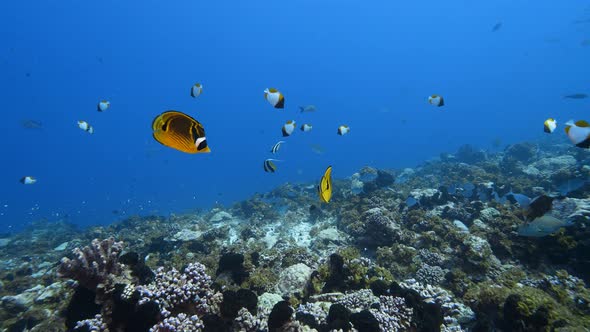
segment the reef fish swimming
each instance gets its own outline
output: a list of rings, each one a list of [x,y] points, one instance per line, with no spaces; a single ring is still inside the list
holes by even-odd
[[[187,153],[207,153],[211,151],[208,145],[203,125],[191,117],[181,112],[170,110],[159,115],[152,121],[153,138],[160,143],[168,147]]]
[[[289,120],[283,125],[282,129],[282,133],[283,137],[286,137],[291,135],[294,131],[296,127],[296,125],[295,121],[291,120]]]
[[[544,123],[544,132],[547,133],[553,133],[557,126],[557,123],[555,119],[551,118],[548,118]]]
[[[570,141],[578,147],[583,148],[590,148],[590,126],[587,121],[581,120],[575,122],[571,120],[566,123],[565,131]]]
[[[274,88],[268,88],[264,90],[264,96],[267,101],[275,108],[279,109],[283,109],[284,107],[285,98],[284,98],[283,94],[276,89]]]
[[[92,126],[85,121],[81,120],[80,119],[77,123],[79,128],[91,134],[95,133],[94,132],[94,130]]]
[[[29,119],[25,120],[22,120],[21,124],[24,128],[29,129],[42,129],[43,127],[42,123],[40,121]]]
[[[278,142],[274,144],[270,151],[272,154],[276,154],[279,151],[281,144],[285,143],[285,141],[278,141]]]
[[[279,161],[275,159],[266,159],[263,164],[264,171],[267,172],[274,173],[277,169],[276,165],[272,162],[275,161]]]
[[[332,166],[329,166],[326,170],[320,181],[320,183],[318,186],[318,191],[319,197],[321,202],[327,203],[330,201],[332,194],[332,183],[331,176]]]
[[[527,224],[523,225],[518,228],[518,233],[520,236],[531,237],[543,237],[552,234],[561,228],[566,227],[572,225],[572,223],[561,220],[549,215],[544,215],[544,216],[536,218],[531,222]]]
[[[337,134],[341,136],[348,134],[350,131],[350,130],[349,126],[345,125],[342,125],[338,127]]]
[[[429,104],[439,107],[444,106],[444,99],[442,96],[434,94],[434,95],[429,96],[428,99]]]
[[[492,32],[495,32],[501,29],[502,25],[503,25],[502,22],[499,22],[495,24],[492,29]]]
[[[574,94],[566,95],[562,98],[567,99],[584,99],[588,97],[588,95],[583,93],[578,93]]]
[[[312,130],[313,126],[309,124],[303,124],[300,128],[301,131],[306,132],[310,132]]]
[[[106,100],[101,100],[97,105],[97,109],[99,112],[103,112],[109,109],[110,107],[110,102]]]
[[[202,93],[203,87],[201,83],[195,83],[191,88],[191,92],[190,90],[191,97],[195,98],[199,96]]]
[[[300,112],[302,113],[315,112],[316,110],[316,106],[314,105],[308,105],[304,106],[299,106]]]
[[[35,184],[37,181],[37,179],[31,176],[26,176],[22,178],[18,181],[21,182],[23,184],[28,185]]]

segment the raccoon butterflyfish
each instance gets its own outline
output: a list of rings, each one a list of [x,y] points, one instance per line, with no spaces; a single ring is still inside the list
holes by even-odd
[[[318,186],[318,191],[319,197],[321,202],[327,203],[330,201],[332,194],[332,183],[331,176],[332,166],[329,166],[326,170],[320,181],[320,183]]]
[[[435,94],[428,97],[428,102],[432,105],[439,107],[444,106],[444,101],[443,97]]]
[[[199,96],[202,93],[203,87],[201,83],[196,83],[191,87],[191,91],[190,93],[193,98],[195,98]]]
[[[544,123],[544,132],[549,133],[553,133],[557,126],[557,123],[555,119],[551,118],[548,118]]]
[[[106,100],[102,100],[98,103],[97,108],[97,109],[99,112],[103,112],[107,110],[110,106],[110,102]]]
[[[267,101],[275,108],[279,109],[283,109],[285,100],[283,94],[276,89],[274,88],[268,88],[264,90],[264,96]]]
[[[204,127],[198,121],[187,115],[181,112],[171,110],[163,113],[157,116],[152,123],[153,136],[155,140],[164,145],[177,150],[187,153],[207,153],[211,151],[207,143]]]
[[[575,121],[571,120],[566,123],[565,131],[571,142],[578,147],[583,148],[590,148],[590,126],[587,121],[583,120]]]

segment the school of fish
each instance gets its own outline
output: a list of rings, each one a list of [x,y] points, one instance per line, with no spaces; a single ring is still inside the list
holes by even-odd
[[[152,136],[159,143],[170,148],[186,153],[194,154],[211,152],[205,133],[205,128],[200,122],[189,115],[175,110],[170,110],[157,115],[152,122]],[[590,124],[584,120],[571,120],[565,123],[565,132],[567,136],[574,145],[581,148],[590,148]],[[324,173],[317,188],[319,198],[322,203],[328,203],[332,196],[332,182],[331,178],[332,166],[329,166]],[[285,96],[277,88],[267,88],[263,91],[264,98],[274,109],[285,110]],[[290,137],[298,126],[294,120],[288,120],[281,128],[282,137]],[[275,162],[282,161],[277,159],[269,158],[263,161],[263,170],[268,173],[274,173],[278,170]],[[445,106],[445,101],[442,95],[433,94],[427,97],[428,104],[438,107]],[[554,118],[549,118],[544,121],[544,132],[550,134],[556,130],[558,123]],[[80,129],[90,134],[94,134],[94,127],[85,120],[80,120],[76,123]],[[190,97],[197,98],[203,93],[203,84],[195,83],[190,90]],[[110,109],[111,104],[108,100],[102,99],[97,103],[97,110],[102,113]],[[350,134],[350,126],[342,124],[337,127],[337,135],[342,136]],[[315,105],[297,106],[301,113],[314,113],[317,109]],[[31,185],[36,183],[37,179],[32,176],[26,176],[20,179],[21,184]],[[270,151],[273,155],[278,153],[281,146],[286,141],[278,141],[272,147]],[[311,123],[304,123],[299,128],[302,132],[307,133],[312,131],[313,127]],[[567,95],[565,98],[581,98],[577,95]]]

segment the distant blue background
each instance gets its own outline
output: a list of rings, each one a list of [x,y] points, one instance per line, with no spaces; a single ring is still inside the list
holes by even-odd
[[[5,1],[1,3],[0,76],[2,97],[0,199],[0,231],[19,228],[36,219],[59,220],[65,214],[79,225],[104,224],[125,217],[111,212],[168,214],[233,202],[288,182],[317,181],[328,164],[334,166],[334,177],[348,177],[362,166],[409,167],[466,143],[487,149],[497,137],[505,144],[542,137],[542,122],[551,115],[562,123],[571,118],[589,118],[590,100],[563,100],[564,93],[590,93],[590,48],[580,44],[590,37],[590,23],[573,23],[590,17],[588,1],[366,1],[112,1]],[[189,155],[162,146],[151,138],[151,120],[169,108],[186,112],[204,124],[212,154]],[[271,156],[268,150],[280,138],[281,124],[290,119],[315,126],[311,133],[294,132],[275,157],[282,160],[276,174],[263,173],[262,161]],[[277,87],[286,97],[286,110],[274,110],[263,98],[264,88]],[[441,109],[428,105],[426,99],[431,93],[444,95],[447,105]],[[43,122],[43,130],[24,129],[20,123],[27,118]],[[96,128],[92,136],[77,128],[76,120],[86,120]],[[194,82],[202,82],[205,91],[195,100],[188,93]],[[297,105],[315,104],[319,110],[313,114],[298,114]],[[26,174],[38,177],[38,184],[26,187],[17,181]],[[106,113],[96,112],[96,103],[107,98],[112,106]],[[350,125],[351,133],[343,138],[335,134],[340,123]],[[320,144],[326,151],[321,156],[313,152],[309,144]],[[497,22],[504,24],[498,32],[491,32]]]

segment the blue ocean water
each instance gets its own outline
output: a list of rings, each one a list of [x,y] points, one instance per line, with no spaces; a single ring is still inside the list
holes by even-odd
[[[582,47],[581,41],[590,38],[589,5],[588,1],[491,1],[409,2],[377,1],[285,1],[279,2],[113,1],[87,2],[71,1],[47,2],[2,2],[0,57],[3,108],[1,125],[2,163],[0,194],[0,231],[22,228],[32,221],[65,219],[80,225],[106,224],[133,214],[168,214],[233,202],[288,182],[317,181],[328,165],[333,165],[333,177],[348,177],[362,166],[389,167],[412,166],[467,143],[487,150],[497,138],[505,144],[542,137],[542,122],[552,116],[562,123],[570,119],[589,118],[590,99],[564,100],[565,93],[590,93],[590,47]],[[150,136],[153,117],[171,108],[191,115],[204,124],[212,154],[189,155],[162,146]],[[281,140],[281,125],[289,119],[315,127],[309,134],[298,131],[288,138],[276,158],[281,159],[276,174],[264,173],[262,164],[274,142]],[[276,87],[286,96],[285,110],[274,110],[263,98],[264,88]],[[442,94],[447,104],[439,109],[427,104],[427,95]],[[189,95],[190,87],[198,81],[204,85],[203,95],[193,100]],[[87,120],[96,130],[92,136],[77,128],[76,121]],[[102,114],[96,111],[96,103],[103,98],[111,101],[111,108]],[[42,129],[24,129],[20,122],[30,119],[42,122]],[[298,105],[316,104],[318,111],[310,114],[299,114]],[[39,179],[35,185],[24,186],[17,181],[28,174]],[[335,134],[339,124],[349,125],[352,133],[342,137]],[[310,146],[322,146],[324,154],[316,154]],[[496,32],[491,29],[499,22],[503,23]]]

